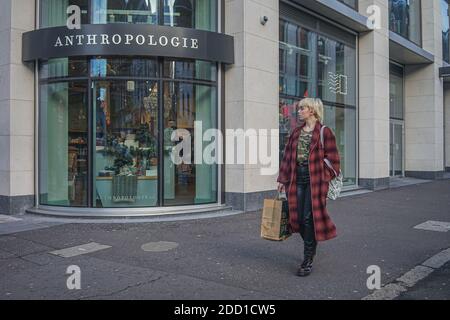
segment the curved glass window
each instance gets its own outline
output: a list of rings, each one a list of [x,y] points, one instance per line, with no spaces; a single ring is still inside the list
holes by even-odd
[[[205,80],[210,81],[214,81],[217,76],[215,63],[208,62],[204,61],[180,60],[174,60],[166,59],[164,62],[164,76],[172,79]]]
[[[184,205],[217,202],[217,164],[208,164],[217,154],[218,150],[217,139],[210,139],[203,135],[210,129],[217,129],[217,109],[210,106],[217,104],[217,91],[215,87],[178,82],[164,82],[164,89],[164,177],[164,205]],[[179,158],[177,162],[170,161],[170,150],[177,144],[184,147],[178,154]],[[202,159],[196,159],[196,147],[202,150]],[[201,136],[196,136],[200,124]]]
[[[91,59],[91,70],[90,72],[92,77],[137,77],[154,78],[158,77],[158,64],[156,59],[142,58],[135,57],[131,58],[127,57],[98,57]]]
[[[40,0],[40,28],[62,26],[66,25],[69,14],[67,12],[68,7],[75,4],[81,8],[81,24],[100,24],[119,23],[164,25],[168,26],[199,29],[209,31],[217,32],[218,19],[217,15],[218,5],[216,0]],[[160,17],[162,13],[164,18]]]
[[[207,131],[218,127],[217,76],[217,64],[191,60],[155,59],[131,57],[93,57],[89,59],[76,58],[52,59],[40,63],[39,174],[40,204],[44,205],[105,208],[169,206],[214,203],[218,200],[218,162],[211,161],[217,154],[217,139],[208,135]],[[195,159],[198,148],[203,159]],[[174,155],[180,155],[182,162],[175,161]]]
[[[132,206],[143,207],[157,206],[158,202],[158,126],[158,83],[153,81],[100,81],[93,84],[93,89],[95,145],[94,165],[95,185],[95,207],[128,207]]]
[[[91,0],[92,2],[93,19],[92,23],[96,24],[117,23],[151,24],[158,24],[158,16],[159,0]]]
[[[389,16],[390,30],[394,32],[415,43],[420,46],[422,41],[421,34],[421,0],[389,0]]]
[[[87,77],[88,73],[88,68],[87,59],[84,57],[72,57],[70,58],[64,58],[52,59],[40,62],[39,77],[42,79],[51,79],[71,77]]]
[[[40,203],[47,205],[84,207],[88,205],[88,196],[87,192],[89,159],[88,154],[88,81],[69,81],[44,84],[40,86],[39,140],[39,169]]]
[[[164,25],[177,27],[192,28],[210,31],[217,31],[217,1],[203,0],[163,0],[164,4]]]

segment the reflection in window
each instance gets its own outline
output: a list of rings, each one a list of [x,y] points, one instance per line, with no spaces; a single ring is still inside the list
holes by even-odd
[[[441,6],[442,28],[442,32],[443,54],[443,60],[449,63],[450,63],[450,53],[449,32],[450,27],[449,16],[449,5],[448,0],[441,0]]]
[[[340,154],[345,186],[356,184],[356,49],[352,46],[348,45],[326,36],[320,35],[297,24],[280,19],[280,102],[279,109],[280,147],[280,160],[288,138],[293,129],[301,124],[295,105],[298,101],[307,96],[321,98],[325,103],[324,118],[324,124],[331,128],[335,133]]]
[[[65,26],[68,18],[67,9],[70,5],[76,5],[80,7],[81,11],[81,24],[89,24],[88,4],[88,0],[40,0],[40,28],[54,27],[61,26]]]
[[[93,12],[93,23],[97,24],[116,23],[149,24],[158,24],[158,0],[92,0]]]
[[[164,25],[177,27],[194,28],[194,22],[193,17],[194,19],[193,5],[192,0],[164,0]]]
[[[51,59],[44,61],[40,64],[39,74],[41,79],[46,79],[66,77],[86,77],[88,72],[87,69],[87,61],[85,57],[73,57],[69,58],[59,58]]]
[[[117,57],[98,57],[91,60],[91,76],[94,77],[120,76],[141,77],[153,78],[158,76],[158,67],[156,59],[143,58]]]
[[[195,163],[195,153],[191,163],[174,164],[171,160],[170,151],[178,143],[171,138],[175,129],[185,129],[194,136],[194,121],[201,121],[203,132],[217,127],[217,64],[200,61],[164,59],[163,79],[158,70],[157,60],[134,57],[100,57],[89,59],[75,58],[46,60],[40,64],[40,102],[39,169],[40,203],[44,205],[69,206],[89,206],[110,208],[121,207],[143,207],[214,203],[218,201],[218,166],[212,162]],[[202,150],[214,157],[217,150],[217,140],[213,137],[202,142]],[[88,180],[88,137],[92,137],[92,161],[89,165],[93,177]],[[204,80],[212,85],[196,84],[194,80]],[[70,77],[85,77],[85,81],[75,80],[71,81]],[[164,195],[158,192],[158,183],[164,187]],[[164,142],[164,149],[159,152],[159,141]],[[163,112],[163,124],[158,119],[159,112]],[[176,82],[181,79],[188,79],[190,83]],[[89,75],[93,86],[88,89]],[[88,129],[89,115],[93,126]],[[164,84],[162,92],[159,86],[160,80]],[[92,182],[89,188],[92,192],[88,194],[88,181]],[[87,74],[90,63],[91,75]]]
[[[217,69],[215,63],[205,61],[179,60],[175,60],[165,59],[164,64],[164,77],[168,77],[172,79],[194,79],[201,80],[216,81],[217,77]]]
[[[337,0],[347,5],[356,10],[358,9],[358,3],[357,1],[359,0]]]
[[[205,0],[164,0],[164,25],[168,26],[190,28],[194,28],[209,31],[217,31],[217,1]]]
[[[280,22],[280,93],[295,96],[306,97],[315,95],[317,73],[316,69],[317,59],[317,47],[316,43],[317,35],[304,28],[289,22],[282,20]]]
[[[217,202],[217,162],[211,161],[217,154],[217,140],[209,139],[204,140],[198,136],[196,141],[194,121],[201,122],[202,134],[209,129],[217,128],[217,112],[213,107],[216,103],[216,88],[185,83],[165,82],[164,89],[164,205],[185,205]],[[198,141],[202,142],[201,151],[211,156],[210,158],[204,157],[196,162],[195,155],[196,145]],[[174,154],[180,157],[178,163],[173,162],[170,155],[174,147],[183,143],[183,150]]]
[[[389,0],[389,16],[390,30],[417,44],[417,45],[421,46],[421,0]]]
[[[145,207],[157,205],[158,195],[157,189],[158,173],[158,145],[157,141],[158,119],[158,89],[157,82],[145,81],[102,81],[95,84],[94,106],[96,111],[95,116],[96,127],[95,132],[96,141],[95,160],[95,198],[97,207]]]
[[[341,168],[344,178],[344,185],[356,185],[356,127],[356,108],[345,108],[327,105],[325,103],[324,108],[324,125],[332,129],[335,134],[337,149],[338,147],[341,163]]]
[[[40,146],[39,155],[39,178],[40,204],[46,205],[82,207],[87,205],[88,157],[88,113],[87,109],[88,103],[87,82],[62,82],[61,83],[43,84],[40,91],[40,115],[39,123],[40,127],[39,142]]]
[[[390,64],[390,118],[401,120],[405,119],[404,118],[404,89],[403,68],[397,65]]]

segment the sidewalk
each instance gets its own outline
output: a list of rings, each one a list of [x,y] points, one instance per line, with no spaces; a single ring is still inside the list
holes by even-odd
[[[261,212],[248,213],[216,218],[184,221],[145,223],[64,223],[33,217],[18,217],[36,224],[41,224],[39,229],[0,235],[0,299],[225,299],[361,299],[372,293],[365,285],[369,275],[365,272],[370,265],[381,267],[383,285],[390,283],[432,256],[450,247],[450,232],[413,229],[428,220],[450,222],[450,179],[346,197],[329,202],[329,211],[338,229],[338,238],[320,244],[313,274],[307,278],[299,278],[294,275],[302,257],[302,247],[299,234],[280,244],[260,239],[260,224]],[[66,269],[73,264],[81,268],[81,290],[68,290]],[[91,243],[83,251],[77,248],[55,254],[51,252]],[[14,224],[17,228],[20,221],[0,223],[3,231]],[[439,277],[441,271],[436,271],[431,276]],[[411,298],[420,299],[421,292],[417,294]],[[66,258],[61,256],[79,254]]]

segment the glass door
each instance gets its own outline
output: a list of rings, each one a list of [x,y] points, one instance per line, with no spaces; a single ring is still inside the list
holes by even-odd
[[[395,121],[391,120],[390,127],[390,177],[400,176],[404,176],[403,154],[404,154],[403,150],[404,142],[404,124],[399,121]]]
[[[93,106],[94,140],[95,146],[93,160],[94,186],[93,190],[94,206],[103,208],[126,207],[150,207],[159,205],[158,196],[158,179],[159,175],[158,164],[158,81],[130,80],[106,80],[93,82],[92,102]]]

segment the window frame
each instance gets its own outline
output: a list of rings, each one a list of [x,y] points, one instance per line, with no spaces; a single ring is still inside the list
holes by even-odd
[[[389,18],[389,31],[391,31],[403,38],[420,47],[421,48],[423,48],[423,33],[422,10],[423,6],[422,5],[422,0],[416,0],[420,2],[419,9],[419,15],[420,13],[419,22],[419,26],[420,30],[419,35],[420,39],[418,43],[417,43],[409,38],[408,38],[397,32],[392,30],[391,28],[391,24],[390,17]],[[388,0],[388,9],[389,7],[389,6],[392,0]],[[389,11],[389,17],[390,15],[390,9]]]

